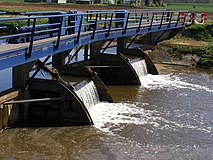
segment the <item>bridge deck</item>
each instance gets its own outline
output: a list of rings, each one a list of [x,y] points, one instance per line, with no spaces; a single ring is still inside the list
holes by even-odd
[[[153,32],[170,30],[184,28],[187,22],[188,12],[184,11],[170,12],[172,11],[144,12],[139,13],[121,12],[116,11],[112,12],[98,12],[96,11],[91,13],[77,14],[54,15],[42,17],[43,16],[38,16],[15,18],[11,18],[8,20],[29,20],[33,20],[33,24],[30,26],[26,26],[20,27],[20,31],[24,33],[13,34],[6,36],[0,36],[0,39],[7,39],[20,37],[17,39],[21,41],[21,38],[29,36],[29,40],[25,43],[1,44],[0,47],[0,70],[7,68],[12,67],[25,63],[50,55],[56,54],[77,47],[98,41],[106,40],[115,38],[131,36],[149,33],[149,32]],[[49,24],[44,24],[42,28],[42,24],[36,25],[36,19],[40,19],[42,18],[49,18],[49,22],[53,20],[51,18],[57,19],[57,22]],[[37,32],[39,36],[42,33],[48,33],[41,39],[35,39],[33,34]],[[66,20],[70,18],[74,21],[70,22],[71,26],[66,26],[67,24]],[[70,29],[74,29],[76,31],[73,33],[67,33]],[[53,37],[48,37],[50,32],[54,33]],[[9,19],[1,19],[0,17],[0,22],[6,21]],[[51,27],[47,30],[47,26]],[[58,23],[59,18],[61,23]],[[106,17],[103,19],[100,17]],[[51,26],[55,26],[52,29]]]
[[[3,53],[12,51],[17,50],[22,48],[26,48],[29,47],[30,42],[25,42],[27,43],[10,44],[4,44],[0,45],[0,59],[3,58],[1,55]],[[50,43],[56,42],[57,38],[58,37],[50,37],[52,38],[48,38],[34,41],[35,42],[33,44],[35,48],[38,44],[39,45],[43,44],[44,49],[46,47],[45,44]],[[61,40],[65,40],[70,39],[70,40],[76,38],[77,34],[77,33],[74,34],[61,36]],[[81,37],[87,36],[91,36],[92,32],[93,31],[86,31],[88,32],[83,32],[81,33]],[[115,32],[119,32],[123,30],[123,28],[117,28],[115,29],[111,29],[110,33]],[[96,34],[107,33],[108,30],[106,29],[102,29],[104,30],[100,30],[96,31]],[[141,25],[141,29],[146,29],[151,25],[145,24],[147,25]],[[127,30],[134,29],[138,28],[138,26],[130,26],[132,27],[127,27]],[[155,23],[154,22],[153,27],[157,27],[161,24],[159,23]],[[162,23],[162,26],[169,24],[167,23]],[[171,22],[171,24],[175,24],[177,22]],[[151,30],[150,32],[152,32]],[[89,41],[88,43],[90,43]],[[7,56],[8,58],[8,55]]]

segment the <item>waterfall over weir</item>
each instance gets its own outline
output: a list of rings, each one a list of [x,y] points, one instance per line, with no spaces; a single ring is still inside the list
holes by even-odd
[[[87,82],[88,81],[83,81],[81,82],[76,85],[75,86],[75,90],[74,90],[75,92],[78,96],[83,102],[89,111],[91,108],[91,107],[95,105],[99,102],[100,102],[98,93],[95,85],[93,81]]]
[[[132,66],[136,72],[138,76],[139,77],[147,75],[148,71],[147,70],[147,66],[145,60],[139,59],[141,58],[135,58],[137,59],[133,59],[128,62],[132,65]]]

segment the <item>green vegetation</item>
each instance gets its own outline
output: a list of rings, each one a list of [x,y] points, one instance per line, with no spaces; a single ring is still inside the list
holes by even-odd
[[[147,8],[151,9],[155,8],[159,9],[176,10],[187,10],[195,12],[203,12],[212,13],[213,11],[213,4],[205,3],[171,3],[165,4],[163,1],[159,0],[145,0],[145,2],[143,3],[138,2],[140,1],[136,1],[127,7],[136,6],[140,8]],[[1,2],[16,3],[28,3],[29,5],[29,2],[24,2],[24,0],[0,0],[0,4]],[[117,5],[107,4],[96,4],[94,5],[89,5],[92,6],[90,7],[99,5],[102,6],[115,6]],[[118,5],[116,6],[122,6],[121,4],[121,0],[115,0],[115,1]],[[0,8],[0,10],[7,11],[8,11],[12,8]],[[44,4],[47,2],[38,2],[40,3],[35,3],[38,4]],[[23,9],[16,8],[15,10],[18,11],[23,10]],[[72,3],[68,3],[65,5],[75,5]],[[81,4],[81,6],[89,7],[86,5]],[[128,6],[124,4],[123,6]],[[24,9],[27,10],[27,9],[28,8]],[[33,4],[35,4],[34,2]]]
[[[4,2],[13,3],[23,3],[25,1],[23,0],[0,0],[0,2]]]
[[[212,69],[213,65],[213,45],[212,45],[208,47],[205,54],[202,54],[200,59],[197,63],[197,66],[206,68],[210,68],[211,67]]]
[[[185,37],[188,37],[196,39],[194,40],[203,41],[209,41],[213,42],[213,24],[207,24],[203,25],[192,25],[187,28],[186,29],[183,33],[182,35]]]
[[[184,3],[169,3],[165,8],[165,9],[172,10],[187,10],[197,12],[203,12],[207,13],[208,11],[208,13],[213,12],[213,4],[204,3],[200,4]]]
[[[172,53],[180,53],[184,55],[188,54],[195,55],[195,54],[199,56],[200,58],[196,65],[196,66],[204,68],[213,68],[213,24],[208,24],[210,25],[192,25],[186,28],[184,32],[170,40],[163,42],[163,46],[172,48]]]
[[[208,57],[202,56],[198,62],[197,61],[197,65],[198,67],[207,68],[212,68],[213,66],[213,56],[206,56]]]

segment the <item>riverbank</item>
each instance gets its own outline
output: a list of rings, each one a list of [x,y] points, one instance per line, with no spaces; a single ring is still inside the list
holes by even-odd
[[[201,68],[213,68],[213,24],[208,24],[206,25],[193,25],[189,27],[186,28],[182,33],[171,39],[160,43],[156,46],[150,51],[148,53],[149,55],[155,63],[171,64],[180,65],[186,65],[193,66]]]

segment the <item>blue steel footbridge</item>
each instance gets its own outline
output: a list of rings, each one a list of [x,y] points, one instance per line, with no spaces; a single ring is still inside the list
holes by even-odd
[[[68,13],[60,12],[28,12],[19,17],[16,16],[8,18],[3,18],[5,13],[1,11],[0,26],[0,31],[2,31],[0,38],[1,45],[0,46],[0,70],[10,67],[12,67],[47,56],[63,52],[71,49],[77,47],[99,41],[108,40],[118,38],[145,34],[162,31],[179,29],[184,28],[191,20],[192,22],[191,15],[188,11],[143,11],[139,12],[119,11],[89,11],[86,13],[75,11],[69,11]],[[10,32],[6,32],[9,28]]]
[[[0,93],[0,129],[22,122],[25,126],[29,120],[34,124],[38,122],[39,126],[45,122],[53,119],[53,124],[58,123],[61,125],[94,124],[89,113],[89,108],[79,94],[83,94],[87,99],[89,94],[98,95],[100,101],[104,101],[113,102],[112,98],[104,84],[141,85],[139,76],[142,75],[141,70],[146,71],[151,74],[158,74],[157,70],[148,55],[142,50],[150,48],[159,42],[174,36],[185,28],[185,26],[194,22],[194,20],[202,22],[205,18],[203,13],[198,17],[187,11],[138,11],[132,12],[124,10],[112,11],[108,11],[90,10],[85,13],[77,11],[62,12],[58,11],[50,12],[32,12],[20,13],[17,15],[9,15],[5,12],[0,12],[0,71],[8,68],[12,68],[12,88]],[[62,74],[83,77],[86,81],[77,80],[73,83],[70,83],[61,77]],[[36,79],[35,76],[41,70],[48,72],[52,77],[49,79]],[[112,46],[113,42],[117,49],[115,54],[109,54],[105,51]],[[83,50],[82,59],[70,64],[70,62],[81,53],[80,50]],[[136,41],[136,37],[143,49],[134,48],[132,44]],[[85,93],[81,90],[85,86],[90,87],[85,91],[93,91],[93,93]],[[46,65],[48,61],[52,56],[52,68]],[[70,51],[75,48],[74,54]],[[30,76],[30,71],[35,72]]]

